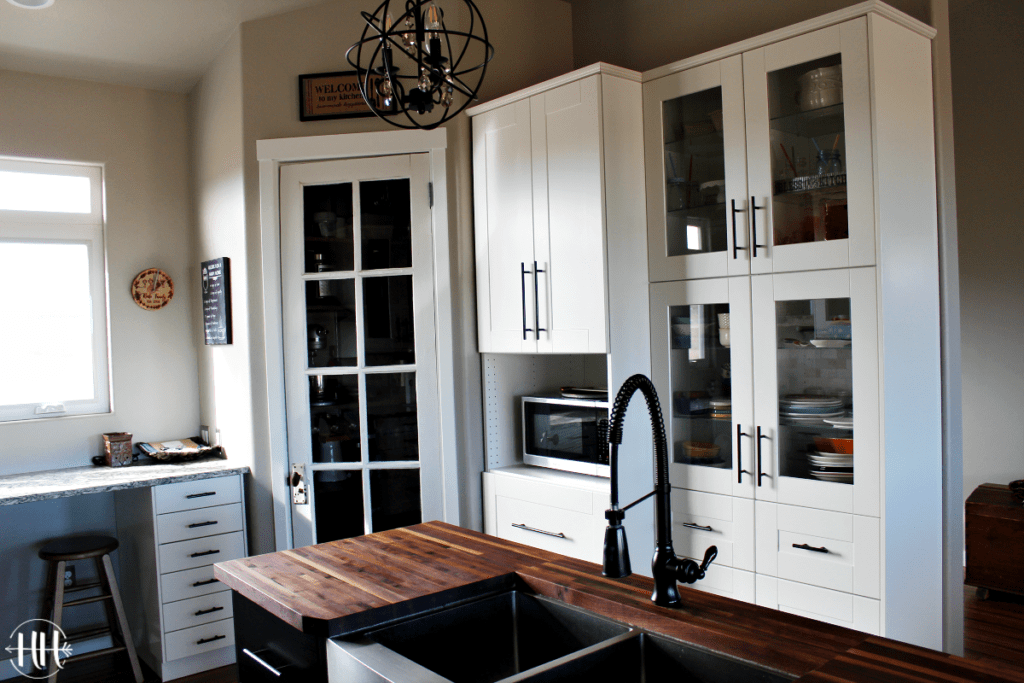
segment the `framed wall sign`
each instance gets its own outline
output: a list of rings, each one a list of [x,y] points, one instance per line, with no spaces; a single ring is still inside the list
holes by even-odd
[[[232,344],[232,333],[230,283],[230,258],[223,257],[202,262],[201,267],[203,312],[205,345],[225,345]]]
[[[308,121],[371,116],[375,115],[367,105],[359,89],[359,79],[357,71],[299,75],[299,103],[300,121]],[[383,98],[378,97],[375,103],[378,109],[384,109]],[[371,88],[376,92],[376,78],[371,84]]]

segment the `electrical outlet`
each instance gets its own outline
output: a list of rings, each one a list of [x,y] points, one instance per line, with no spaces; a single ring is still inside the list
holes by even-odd
[[[213,445],[218,446],[222,445],[221,444],[221,433],[219,428],[215,430],[215,440]]]
[[[64,584],[65,588],[72,588],[75,584],[75,569],[73,565],[69,566],[66,566],[64,574]]]
[[[200,437],[203,442],[208,445],[210,444],[210,436],[209,427],[206,425],[200,425]]]

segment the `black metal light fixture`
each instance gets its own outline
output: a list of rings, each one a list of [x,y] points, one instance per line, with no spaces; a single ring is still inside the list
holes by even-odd
[[[369,108],[379,117],[398,128],[431,130],[455,116],[475,100],[493,52],[482,16],[472,0],[447,0],[462,3],[468,13],[468,31],[449,29],[445,23],[445,14],[434,0],[385,0],[372,14],[361,12],[366,25],[358,42],[348,49],[346,58],[359,74],[360,91]]]

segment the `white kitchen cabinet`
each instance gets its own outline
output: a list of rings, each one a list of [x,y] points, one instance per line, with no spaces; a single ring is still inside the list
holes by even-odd
[[[115,496],[119,540],[120,582],[130,626],[140,659],[167,681],[235,662],[233,613],[229,590],[213,578],[213,563],[246,557],[245,522],[241,475],[234,475],[118,491]]]
[[[631,200],[631,194],[642,193],[645,179],[632,168],[640,165],[642,149],[622,142],[623,132],[631,130],[640,116],[639,73],[600,64],[469,110],[473,126],[474,187],[479,351],[495,353],[609,353],[609,296],[607,258],[607,226]],[[629,170],[628,181],[618,180]]]

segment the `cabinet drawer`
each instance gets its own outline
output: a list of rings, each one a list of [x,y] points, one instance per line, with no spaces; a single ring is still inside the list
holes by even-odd
[[[244,553],[244,545],[241,531],[209,537],[159,545],[160,573],[174,572],[242,557]]]
[[[496,496],[496,529],[498,537],[593,562],[600,562],[603,527],[603,518],[525,501]]]
[[[164,574],[160,576],[162,602],[169,603],[221,591],[227,588],[214,578],[213,564],[192,569]]]
[[[877,635],[880,635],[881,625],[880,600],[873,599],[800,583],[758,575],[756,584],[757,602],[760,605]]]
[[[154,488],[155,505],[158,514],[239,502],[241,501],[240,477],[236,475],[220,477],[162,485]]]
[[[159,544],[167,543],[237,531],[242,529],[241,503],[215,506],[158,515],[157,521]]]
[[[709,546],[714,545],[719,549],[714,565],[754,571],[754,500],[680,489],[672,489],[672,500],[673,538],[676,554],[700,560]]]
[[[234,645],[234,632],[233,619],[226,619],[180,630],[167,634],[165,640],[166,660],[171,661],[185,657]]]
[[[679,584],[680,588],[689,588],[715,594],[750,603],[755,603],[755,574],[725,566],[713,564],[707,570],[705,578],[691,585]]]
[[[170,632],[232,617],[231,590],[223,590],[220,592],[170,603],[163,606],[164,631]]]
[[[757,502],[757,573],[872,598],[880,598],[880,530],[877,518],[798,507]]]
[[[522,477],[495,475],[494,480],[494,492],[497,496],[540,504],[546,507],[562,509],[589,515],[593,514],[601,503],[595,504],[593,491],[550,483]]]

